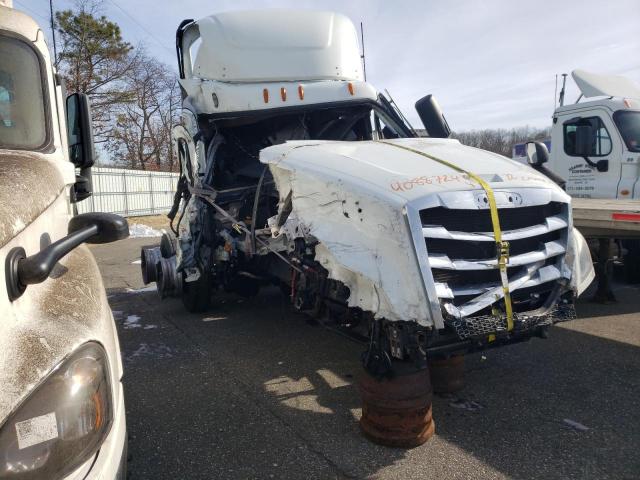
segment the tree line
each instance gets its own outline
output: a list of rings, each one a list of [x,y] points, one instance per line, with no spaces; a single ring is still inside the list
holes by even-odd
[[[171,143],[171,128],[180,122],[180,92],[176,76],[172,69],[147,53],[143,45],[134,46],[123,39],[120,27],[101,13],[98,0],[78,0],[75,9],[55,12],[55,24],[60,50],[56,64],[58,70],[64,78],[68,92],[85,92],[91,99],[95,140],[98,145],[100,164],[146,170],[150,169],[174,171],[179,168]],[[550,136],[550,128],[539,129],[526,126],[512,129],[487,129],[455,132],[451,135],[462,143],[511,157],[512,145],[526,141],[544,139]]]
[[[513,145],[535,140],[544,140],[550,137],[551,133],[551,127],[543,128],[537,128],[527,126],[509,129],[489,129],[454,132],[451,137],[458,139],[461,143],[500,154],[511,158]]]

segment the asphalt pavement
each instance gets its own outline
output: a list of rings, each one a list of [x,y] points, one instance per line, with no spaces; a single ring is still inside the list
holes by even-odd
[[[140,246],[155,243],[158,239],[130,239],[116,243],[91,247],[101,269],[118,328],[124,362],[131,479],[340,479],[363,478],[390,479],[640,479],[640,286],[617,285],[618,304],[600,305],[581,300],[578,306],[579,319],[552,328],[550,337],[465,357],[465,388],[454,397],[435,396],[433,408],[437,434],[425,445],[409,450],[380,447],[369,442],[359,433],[360,400],[357,388],[362,346],[310,322],[306,316],[293,312],[278,289],[269,287],[251,300],[222,294],[206,314],[188,314],[178,298],[161,301],[154,289],[143,288],[138,261]]]

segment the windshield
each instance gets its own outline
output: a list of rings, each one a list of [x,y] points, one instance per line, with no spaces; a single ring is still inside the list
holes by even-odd
[[[44,146],[47,140],[47,131],[42,77],[39,59],[35,51],[27,43],[12,37],[0,36],[0,148],[17,149],[38,149]]]
[[[629,151],[634,152],[640,152],[640,111],[625,111],[621,110],[614,113],[614,120],[618,128]]]

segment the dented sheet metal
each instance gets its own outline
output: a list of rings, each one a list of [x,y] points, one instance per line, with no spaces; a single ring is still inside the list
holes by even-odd
[[[424,237],[488,241],[494,240],[490,232],[469,233],[451,232],[439,226],[419,226],[416,237],[415,215],[407,215],[409,210],[437,207],[472,209],[483,209],[478,185],[465,176],[443,165],[399,149],[390,154],[389,147],[377,142],[337,142],[295,141],[262,150],[260,160],[269,165],[279,192],[281,205],[291,192],[294,221],[303,228],[282,228],[273,235],[308,236],[317,239],[316,258],[328,271],[330,278],[343,282],[350,290],[349,305],[373,312],[378,319],[417,321],[420,325],[441,327],[441,320],[438,299],[452,297],[454,293],[444,284],[434,284],[430,267],[463,270],[478,269],[479,262],[453,261],[443,256],[429,255],[424,248]],[[531,169],[494,154],[465,146],[454,140],[432,139],[402,139],[394,142],[444,158],[449,162],[471,169],[496,190],[496,199],[500,208],[542,205],[551,201],[566,203],[570,200],[555,184]],[[545,259],[562,254],[567,250],[575,250],[574,244],[557,241],[547,243],[539,250],[513,256],[514,265],[532,265],[525,273],[510,280],[509,284],[514,290],[564,277],[580,284],[588,284],[590,273],[579,271],[580,281],[560,267],[543,267]],[[471,315],[502,298],[502,289],[488,285],[474,291],[479,296],[461,308],[452,307],[449,313],[456,317]],[[548,217],[544,224],[505,232],[505,239],[514,240],[566,228],[568,224],[566,217]],[[587,251],[576,252],[585,270],[589,257]],[[479,266],[486,269],[496,268],[496,260],[490,260]]]
[[[291,171],[283,163],[270,167],[282,200],[292,191],[293,214],[302,228],[292,229],[285,223],[287,231],[315,238],[320,242],[316,247],[316,259],[329,273],[329,277],[345,284],[350,289],[349,306],[361,308],[375,313],[376,317],[392,320],[412,320],[424,325],[430,325],[426,299],[420,284],[420,279],[405,219],[402,213],[401,203],[389,196],[386,201],[378,196],[365,185],[355,186],[344,178],[337,178],[326,173],[312,172],[297,168]]]

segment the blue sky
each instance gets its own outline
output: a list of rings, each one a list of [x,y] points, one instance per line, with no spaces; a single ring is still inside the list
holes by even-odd
[[[355,23],[364,22],[368,80],[380,90],[387,88],[414,125],[421,125],[413,108],[414,101],[428,93],[433,93],[438,99],[453,130],[463,130],[531,125],[538,127],[549,126],[554,104],[555,75],[578,68],[604,73],[623,74],[640,84],[640,0],[491,1],[365,0],[344,1],[278,0],[218,0],[214,1],[192,0],[169,1],[155,0],[102,0],[102,12],[121,26],[125,39],[134,44],[143,43],[150,52],[175,69],[174,37],[177,24],[184,18],[199,18],[219,11],[255,8],[287,7],[332,10],[347,14]],[[26,11],[45,27],[49,12],[47,0],[14,0],[14,7]],[[54,9],[72,8],[73,0],[54,0]],[[570,80],[566,99],[573,102],[578,95],[575,86]]]

